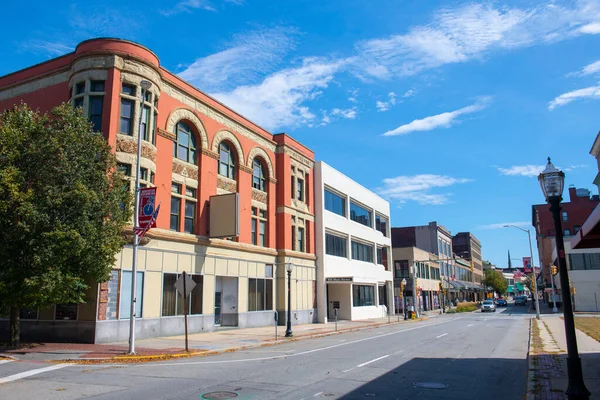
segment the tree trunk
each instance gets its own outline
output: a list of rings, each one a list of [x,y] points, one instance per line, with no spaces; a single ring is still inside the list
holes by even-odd
[[[11,307],[10,312],[10,325],[11,341],[11,345],[15,348],[20,347],[20,316],[19,309],[15,307]]]

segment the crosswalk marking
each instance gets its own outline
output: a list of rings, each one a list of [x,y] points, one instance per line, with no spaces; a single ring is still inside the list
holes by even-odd
[[[0,379],[0,384],[2,384],[13,381],[21,379],[46,372],[63,368],[64,368],[69,366],[73,364],[59,364],[51,366],[42,368],[35,369],[20,373],[8,376]]]

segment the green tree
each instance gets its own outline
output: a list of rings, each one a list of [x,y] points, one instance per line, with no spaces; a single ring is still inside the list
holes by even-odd
[[[115,171],[116,161],[111,148],[100,133],[92,133],[92,127],[79,110],[74,110],[67,103],[55,108],[48,114],[41,114],[22,104],[0,115],[0,314],[9,314],[12,346],[18,346],[20,341],[19,309],[39,309],[55,304],[81,303],[85,301],[85,293],[91,283],[107,281],[116,255],[124,244],[122,231],[131,214],[131,195],[124,188],[122,174]]]
[[[483,271],[485,275],[484,282],[485,286],[491,287],[495,292],[502,295],[502,294],[506,293],[507,285],[505,280],[501,272],[493,269],[487,269]]]

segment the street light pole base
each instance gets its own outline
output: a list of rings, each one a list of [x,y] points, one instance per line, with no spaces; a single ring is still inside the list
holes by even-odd
[[[285,333],[285,337],[293,337],[293,333],[290,331],[286,331]]]
[[[581,364],[581,361],[579,357],[567,357],[567,366],[569,374],[569,381],[567,390],[565,392],[569,400],[588,400],[591,394],[586,387],[583,380],[583,376]]]

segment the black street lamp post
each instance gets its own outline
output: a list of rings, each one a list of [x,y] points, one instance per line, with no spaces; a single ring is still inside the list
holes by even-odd
[[[560,217],[562,194],[564,186],[564,173],[553,166],[549,158],[545,169],[538,177],[542,190],[547,201],[550,205],[550,210],[554,219],[555,229],[555,239],[558,258],[559,270],[564,313],[564,321],[568,356],[567,360],[568,380],[568,387],[565,392],[569,400],[585,400],[589,399],[590,393],[587,389],[583,380],[583,375],[580,357],[579,358],[576,336],[568,273],[566,264],[562,229],[562,225]]]
[[[402,287],[401,289],[402,293],[403,309],[404,316],[404,320],[407,320],[406,304],[405,287],[407,282],[404,278],[401,282]]]
[[[286,269],[288,276],[288,286],[287,291],[288,297],[287,320],[287,328],[285,333],[285,337],[292,337],[293,335],[291,324],[291,275],[293,267],[292,263],[288,263],[287,265],[286,263]]]

